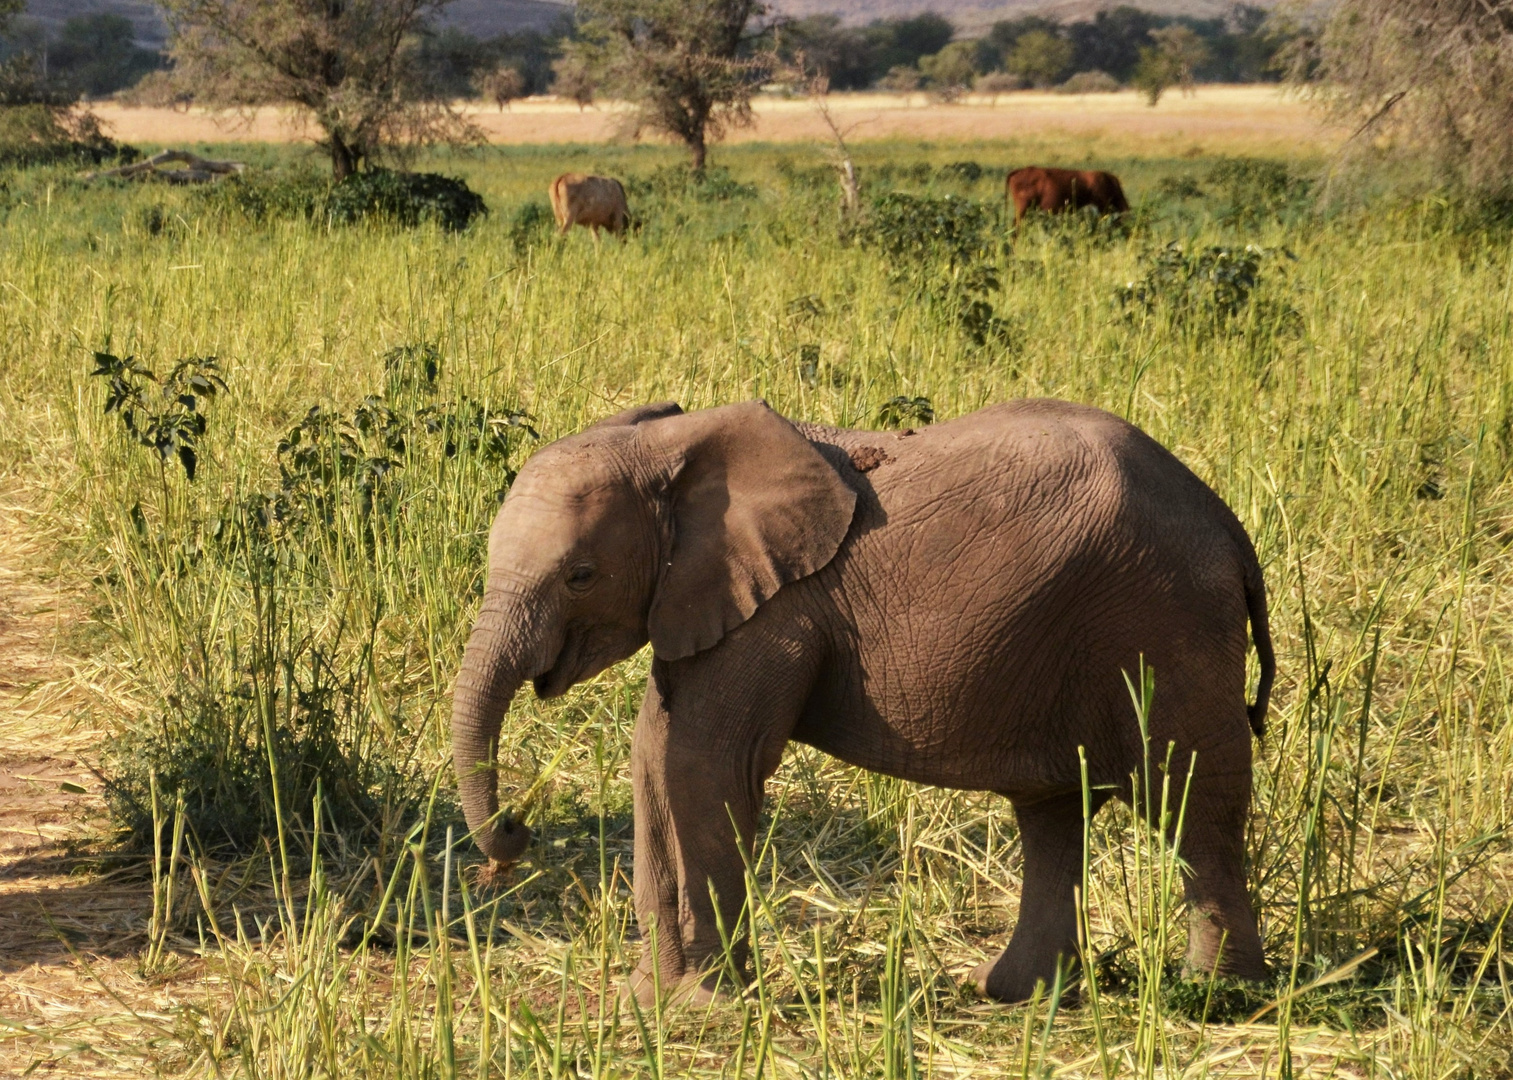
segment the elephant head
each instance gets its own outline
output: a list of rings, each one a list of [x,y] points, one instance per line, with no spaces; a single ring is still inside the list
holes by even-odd
[[[494,760],[503,716],[520,685],[529,680],[540,698],[553,697],[634,653],[649,640],[660,659],[677,661],[709,648],[747,619],[784,584],[814,573],[833,558],[850,526],[857,495],[796,428],[760,401],[688,413],[671,403],[628,410],[541,450],[522,467],[489,533],[487,587],[455,687],[452,723],[453,752],[463,810],[476,843],[497,866],[517,859],[529,841],[529,829],[499,816]]]

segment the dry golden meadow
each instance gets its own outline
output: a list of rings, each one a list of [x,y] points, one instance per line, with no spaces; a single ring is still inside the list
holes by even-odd
[[[0,1074],[294,1077],[1372,1077],[1429,1080],[1513,1077],[1513,682],[1513,211],[1430,193],[1393,174],[1319,210],[1310,192],[1332,145],[1298,106],[1245,90],[1172,97],[1157,109],[1028,95],[954,108],[846,102],[868,198],[899,190],[952,237],[986,228],[963,262],[885,258],[875,232],[842,229],[824,152],[797,102],[763,110],[754,140],[718,149],[708,184],[685,184],[674,149],[602,143],[606,115],[517,111],[489,121],[521,145],[423,156],[420,166],[467,179],[493,211],[462,234],[251,215],[228,200],[166,186],[84,183],[64,168],[10,173],[0,196]],[[855,427],[947,417],[1029,394],[1082,400],[1128,416],[1174,451],[1233,505],[1258,544],[1270,593],[1281,676],[1257,762],[1249,872],[1275,980],[1257,987],[1184,979],[1179,854],[1111,808],[1087,829],[1086,973],[1021,1007],[979,1002],[961,980],[1005,940],[1019,894],[1016,828],[1003,800],[872,777],[795,747],[770,785],[744,926],[759,959],[746,995],[702,1010],[618,1007],[615,988],[641,950],[630,908],[628,741],[648,662],[637,656],[553,702],[517,699],[501,736],[504,797],[528,810],[539,837],[504,888],[477,885],[446,759],[450,683],[481,587],[483,539],[501,490],[532,447],[631,403],[676,398],[686,409],[763,396],[787,416]],[[1037,222],[1008,246],[999,207],[1005,170],[1030,161],[1115,168],[1137,209],[1123,225]],[[539,222],[546,182],[567,167],[626,177],[643,228],[625,243],[555,236]],[[152,381],[115,366],[140,422],[128,430],[94,354],[137,359],[158,378],[218,372],[225,389],[196,389],[196,477],[141,442],[187,414]],[[119,134],[151,146],[242,139],[189,119],[104,111]],[[297,145],[248,142],[215,148],[278,177],[320,165]]]

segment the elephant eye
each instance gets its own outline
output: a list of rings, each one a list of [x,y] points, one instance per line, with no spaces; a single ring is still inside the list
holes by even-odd
[[[572,568],[568,575],[567,582],[570,586],[583,586],[593,577],[594,569],[590,564],[578,564]]]

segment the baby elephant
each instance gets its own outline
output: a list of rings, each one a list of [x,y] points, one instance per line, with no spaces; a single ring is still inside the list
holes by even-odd
[[[549,197],[560,234],[565,235],[575,224],[587,227],[596,235],[602,227],[615,235],[624,235],[629,222],[628,203],[623,185],[617,179],[576,173],[566,173],[557,177],[549,187]]]
[[[1095,809],[1113,795],[1128,801],[1146,754],[1126,683],[1144,657],[1159,679],[1148,736],[1158,766],[1172,743],[1173,791],[1190,782],[1182,847],[1191,917],[1190,968],[1261,979],[1266,968],[1244,876],[1244,835],[1251,788],[1252,732],[1261,733],[1275,669],[1262,575],[1249,537],[1222,500],[1163,447],[1116,415],[1055,400],[1020,400],[917,431],[861,432],[789,422],[760,401],[684,413],[674,403],[633,408],[542,449],[522,467],[490,531],[486,594],[456,684],[451,734],[462,804],[477,844],[498,865],[521,855],[530,832],[499,814],[493,762],[502,716],[523,681],[549,699],[652,643],[651,677],[633,737],[635,908],[651,942],[629,984],[644,1002],[659,985],[696,1001],[712,993],[724,928],[735,928],[745,897],[742,850],[750,851],[765,785],[794,739],[859,767],[926,784],[1002,793],[1014,806],[1022,839],[1024,891],[1010,944],[974,974],[979,992],[1004,1001],[1023,999],[1077,952],[1074,889],[1080,878],[1083,815],[1078,749],[1084,747]],[[1261,663],[1255,704],[1246,707],[1247,619]]]

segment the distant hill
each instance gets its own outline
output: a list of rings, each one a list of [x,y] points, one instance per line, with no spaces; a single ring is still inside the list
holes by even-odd
[[[455,26],[477,37],[487,39],[503,33],[516,33],[526,30],[546,31],[551,29],[560,21],[571,17],[574,6],[570,3],[558,3],[547,0],[454,0],[445,10],[444,23]]]
[[[1068,21],[1090,17],[1099,10],[1118,6],[1121,0],[769,0],[775,12],[798,17],[827,13],[839,15],[847,24],[864,24],[874,20],[916,15],[931,12],[946,16],[961,30],[970,33],[984,30],[995,21],[1031,14],[1041,14]],[[1132,5],[1157,14],[1212,18],[1223,14],[1234,6],[1235,0],[1135,0]],[[1274,8],[1280,0],[1245,0],[1255,7]]]
[[[1101,9],[1116,6],[1119,0],[770,0],[774,12],[798,17],[823,13],[836,13],[847,23],[862,24],[879,19],[935,12],[950,18],[962,31],[972,33],[984,30],[995,21],[1037,12],[1067,20],[1086,18]],[[572,4],[540,0],[456,0],[447,7],[443,21],[482,39],[527,30],[547,31],[572,12]],[[136,29],[139,46],[161,50],[168,32],[159,8],[149,0],[29,0],[27,14],[54,32],[70,17],[101,11],[116,12],[129,18]],[[1233,0],[1141,0],[1135,5],[1157,14],[1218,17],[1233,6]],[[1280,0],[1247,0],[1258,7],[1273,8]]]
[[[65,21],[71,18],[102,12],[115,13],[127,17],[132,23],[136,33],[137,44],[144,48],[160,50],[164,47],[167,35],[167,27],[160,10],[151,0],[29,0],[25,14],[55,35]]]
[[[481,38],[529,30],[548,30],[572,11],[571,5],[543,0],[456,0],[448,6],[443,22]],[[137,44],[145,48],[160,50],[165,46],[168,30],[160,9],[150,0],[28,0],[27,15],[55,33],[68,18],[100,12],[118,13],[130,19],[136,31]]]

